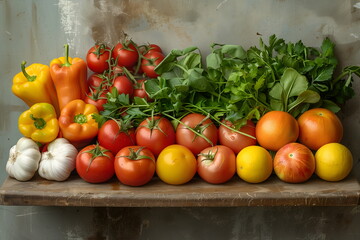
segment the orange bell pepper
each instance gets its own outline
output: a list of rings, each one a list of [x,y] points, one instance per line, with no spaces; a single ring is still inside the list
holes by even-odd
[[[89,144],[94,140],[97,135],[98,131],[98,123],[92,118],[93,114],[98,113],[97,108],[91,104],[86,104],[82,99],[76,99],[68,103],[61,111],[60,116],[58,120],[62,136],[71,142],[75,147],[80,148],[85,146]]]
[[[79,58],[73,58],[69,57],[69,46],[67,43],[65,46],[65,57],[62,57],[54,59],[50,62],[50,74],[55,86],[59,103],[60,111],[64,108],[66,104],[73,100],[78,99],[84,99],[89,89],[87,82],[87,64],[83,59]]]

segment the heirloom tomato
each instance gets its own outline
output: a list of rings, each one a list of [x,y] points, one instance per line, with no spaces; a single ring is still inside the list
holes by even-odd
[[[309,148],[302,144],[293,142],[285,145],[277,151],[274,160],[274,172],[282,181],[290,183],[299,183],[307,181],[313,174],[315,170],[315,160],[314,156],[312,152]]]

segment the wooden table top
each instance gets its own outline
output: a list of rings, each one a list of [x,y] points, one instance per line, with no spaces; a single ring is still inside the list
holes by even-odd
[[[189,183],[177,186],[167,184],[155,177],[146,185],[139,187],[132,187],[121,184],[115,177],[105,184],[91,184],[84,181],[76,174],[72,174],[69,179],[63,182],[47,181],[36,175],[31,181],[21,182],[8,177],[0,188],[0,205],[59,206],[117,207],[225,207],[248,206],[354,206],[359,205],[360,191],[360,186],[358,181],[353,175],[340,182],[326,182],[314,176],[307,182],[299,184],[291,184],[282,182],[274,174],[265,182],[257,184],[248,184],[235,175],[228,183],[217,185],[209,184],[195,176]]]

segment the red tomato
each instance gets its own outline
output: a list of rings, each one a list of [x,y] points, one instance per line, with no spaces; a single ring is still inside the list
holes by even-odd
[[[313,174],[315,170],[315,158],[311,150],[304,145],[299,143],[289,143],[284,146],[277,151],[274,160],[274,170],[276,175],[283,181],[291,183],[298,183],[307,181]]]
[[[116,65],[112,67],[112,70],[110,74],[109,75],[110,78],[112,79],[116,77],[124,74],[124,72],[123,67],[121,67],[117,65]]]
[[[106,95],[108,91],[107,90],[99,91],[95,90],[90,92],[86,95],[86,96],[84,100],[86,103],[94,105],[97,108],[99,112],[104,110],[104,106],[103,105],[107,103],[107,99]]]
[[[216,127],[210,119],[203,115],[196,113],[190,113],[182,119],[176,130],[176,142],[181,145],[185,146],[188,148],[196,155],[206,148],[217,144],[218,136],[218,131]],[[199,136],[193,132],[194,131],[206,137]],[[190,127],[193,131],[189,130]],[[210,142],[205,139],[207,138]]]
[[[90,76],[87,80],[88,85],[90,89],[95,90],[100,88],[100,85],[102,89],[108,88],[107,87],[107,79],[104,75],[95,73],[91,75]]]
[[[161,52],[157,52],[153,51],[154,52],[150,52],[144,55],[144,57],[141,62],[141,68],[145,75],[151,78],[155,78],[158,76],[159,76],[154,70],[156,66],[160,64],[160,63],[165,57]]]
[[[102,73],[106,70],[109,69],[109,63],[108,63],[110,55],[111,49],[103,44],[99,44],[101,45],[96,45],[90,48],[87,53],[86,57],[86,61],[89,69],[94,72],[97,73]]]
[[[121,149],[127,146],[134,145],[136,144],[135,135],[135,129],[130,126],[127,126],[123,121],[110,119],[105,122],[100,128],[98,134],[98,141],[100,145],[111,151],[114,155]]]
[[[150,117],[146,119],[140,123],[136,130],[136,140],[137,144],[141,146],[145,146],[151,150],[156,156],[166,147],[175,143],[175,131],[171,122],[167,119],[163,117],[157,116],[153,116],[155,117]]]
[[[126,185],[135,186],[139,186],[143,185],[147,183],[151,180],[154,175],[155,171],[155,158],[152,152],[148,148],[139,146],[129,146],[123,148],[116,154],[114,166],[116,175],[120,182]]]
[[[207,148],[201,151],[201,152],[198,156],[197,160],[198,166],[197,171],[200,177],[204,180],[209,183],[216,184],[224,183],[228,181],[233,177],[236,172],[236,157],[234,152],[228,147],[220,145],[215,146]]]
[[[328,143],[332,143],[334,142],[339,143],[343,136],[343,127],[341,122],[339,118],[332,111],[322,108],[315,108],[317,109],[312,109],[305,112],[298,118],[299,130],[299,141],[308,147],[313,150],[317,150],[322,146]]]
[[[238,153],[244,148],[251,145],[256,145],[257,142],[255,136],[255,125],[252,121],[248,120],[246,125],[242,126],[239,130],[239,131],[247,134],[254,137],[255,138],[251,138],[242,134],[236,132],[222,125],[220,125],[219,130],[219,143],[228,147],[232,149],[236,155]],[[229,121],[223,121],[226,125],[232,128],[236,127]]]
[[[119,94],[127,94],[131,97],[132,97],[134,93],[134,89],[132,81],[124,75],[120,75],[122,76],[119,76],[114,79],[112,84],[110,88],[110,92],[114,86],[118,91]]]
[[[76,170],[80,177],[87,182],[94,183],[100,183],[108,181],[114,174],[115,170],[114,169],[114,155],[108,150],[98,145],[88,145],[79,152],[76,158]]]
[[[137,83],[134,86],[134,97],[138,97],[146,99],[147,101],[151,100],[147,93],[145,89],[145,84],[144,84],[146,80],[144,79],[139,79],[138,81],[137,79]]]
[[[147,53],[152,52],[158,52],[163,53],[162,49],[160,48],[161,47],[155,44],[150,44],[147,46],[148,50]]]
[[[114,48],[112,53],[112,57],[116,60],[117,60],[117,65],[119,66],[123,66],[129,68],[133,67],[138,61],[139,57],[138,51],[135,45],[132,41],[130,41],[124,44],[122,43],[115,44],[117,45]]]

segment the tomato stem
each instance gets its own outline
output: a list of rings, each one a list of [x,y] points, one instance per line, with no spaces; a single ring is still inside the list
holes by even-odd
[[[82,152],[83,155],[83,153],[87,153],[91,154],[91,158],[86,170],[87,173],[93,161],[94,160],[98,157],[102,156],[110,158],[107,154],[104,153],[111,151],[100,147],[99,143],[96,143],[95,147],[92,149]]]
[[[198,136],[203,138],[204,139],[212,146],[215,144],[205,136],[202,132],[200,133],[189,126],[185,124],[178,119],[170,115],[163,112],[162,114],[172,119],[179,124],[181,124],[187,128],[189,130]]]
[[[204,113],[209,114],[210,118],[219,124],[222,125],[230,130],[234,131],[235,132],[243,135],[252,139],[255,139],[256,141],[256,137],[253,136],[246,133],[240,131],[236,129],[231,127],[217,119],[217,118],[213,116],[209,113],[205,111],[201,108],[197,106],[192,104],[187,104],[190,106],[196,108]]]
[[[116,156],[119,157],[124,157],[129,159],[132,160],[136,161],[137,160],[147,159],[154,160],[149,156],[145,155],[141,155],[141,151],[146,147],[142,146],[135,151],[135,149],[130,147],[129,149],[130,155],[126,155]]]

